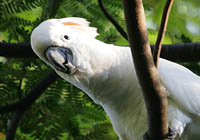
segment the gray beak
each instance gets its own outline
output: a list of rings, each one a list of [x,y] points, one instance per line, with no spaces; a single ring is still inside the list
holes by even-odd
[[[76,71],[76,67],[73,64],[73,55],[71,50],[67,48],[63,47],[49,47],[46,51],[45,53],[46,57],[51,64],[58,70],[68,74],[72,74]]]

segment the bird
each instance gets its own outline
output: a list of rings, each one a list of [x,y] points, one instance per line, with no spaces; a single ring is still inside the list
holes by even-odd
[[[77,87],[90,97],[95,103],[102,106],[110,120],[114,130],[119,137],[120,140],[141,140],[143,135],[147,130],[147,114],[141,88],[138,81],[133,62],[130,47],[116,46],[112,44],[108,44],[95,38],[99,35],[96,28],[90,26],[90,22],[83,18],[77,17],[66,17],[68,18],[54,19],[50,19],[42,22],[32,31],[31,38],[31,45],[33,50],[38,57],[53,69],[60,77]],[[168,120],[169,126],[176,138],[180,140],[196,140],[200,138],[200,77],[182,65],[160,58],[158,66],[158,70],[163,81],[163,83],[167,90],[168,106]]]

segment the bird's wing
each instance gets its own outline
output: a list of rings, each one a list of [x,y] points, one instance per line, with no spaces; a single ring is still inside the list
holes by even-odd
[[[159,64],[159,71],[166,87],[169,92],[169,97],[176,101],[180,107],[181,107],[188,112],[200,116],[200,77],[195,74],[188,69],[178,64],[162,59],[160,59]]]
[[[62,24],[67,27],[71,27],[69,28],[74,29],[74,31],[82,33],[86,33],[85,34],[90,36],[90,37],[94,38],[99,35],[97,32],[97,28],[93,27],[91,27],[89,26],[90,22],[89,23],[86,19],[82,18],[74,17],[69,17],[67,18],[57,19],[57,23],[58,22]]]

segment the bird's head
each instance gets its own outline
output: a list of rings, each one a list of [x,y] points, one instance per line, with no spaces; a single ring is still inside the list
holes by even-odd
[[[95,29],[97,28],[89,27],[89,22],[82,18],[78,18],[73,17],[69,18],[57,19],[51,19],[43,22],[37,27],[33,30],[31,37],[31,45],[34,52],[46,63],[52,67],[55,71],[61,75],[72,75],[76,73],[76,72],[80,70],[84,71],[84,67],[87,67],[86,61],[88,53],[87,48],[85,48],[85,44],[95,38],[98,34]]]

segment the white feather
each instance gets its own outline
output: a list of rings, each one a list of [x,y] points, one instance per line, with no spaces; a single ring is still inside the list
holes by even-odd
[[[179,104],[187,111],[190,113],[200,116],[200,77],[195,74],[188,69],[178,64],[162,59],[161,58],[161,62],[159,64],[159,70],[161,75],[163,79],[163,81],[170,94],[169,96],[173,99]]]
[[[85,34],[90,36],[90,37],[94,38],[100,34],[97,33],[97,29],[93,27],[91,27],[89,26],[90,22],[89,22],[85,19],[84,18],[72,17],[67,17],[69,18],[56,19],[57,21],[58,22],[62,24],[68,23],[72,23],[68,25],[65,25],[71,28],[80,33],[85,33]]]
[[[95,39],[94,36],[88,36],[77,31],[70,27],[60,24],[64,22],[77,22],[90,31],[89,24],[85,19],[79,18],[65,18],[63,19],[46,21],[37,27],[33,32],[31,36],[31,42],[34,52],[44,61],[51,66],[51,65],[44,56],[45,50],[50,46],[65,47],[71,49],[74,57],[73,64],[77,65],[78,71],[71,76],[57,70],[52,66],[59,75],[82,90],[92,98],[95,102],[103,107],[108,115],[111,121],[115,131],[119,136],[121,140],[141,140],[142,135],[146,132],[146,111],[141,91],[135,71],[130,50],[128,47],[120,47],[104,43]],[[200,78],[196,75],[186,68],[178,64],[162,59],[159,60],[159,72],[168,91],[169,107],[168,111],[169,123],[172,128],[176,130],[179,135],[182,135],[182,139],[187,139],[186,137],[190,138],[194,134],[192,130],[195,128],[199,128],[200,120]],[[68,35],[70,39],[66,41],[63,37],[64,35]],[[189,127],[186,129],[192,131],[185,131],[185,127]],[[196,134],[200,139],[200,134]]]

